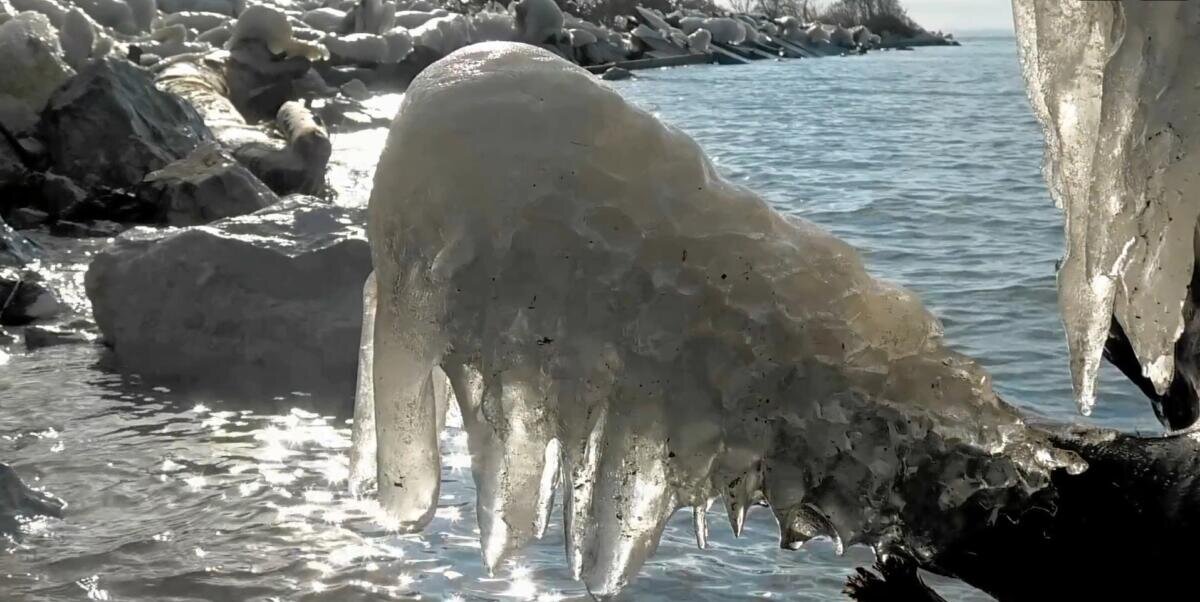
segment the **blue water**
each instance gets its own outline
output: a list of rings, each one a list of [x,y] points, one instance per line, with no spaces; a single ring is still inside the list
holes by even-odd
[[[371,505],[344,493],[348,431],[346,419],[285,408],[312,406],[305,396],[264,401],[252,408],[218,399],[199,399],[109,373],[97,346],[73,345],[14,355],[0,369],[0,460],[10,462],[26,479],[71,501],[66,519],[31,522],[20,542],[0,543],[0,600],[337,600],[415,599],[450,600],[585,599],[564,568],[561,526],[490,578],[478,560],[471,478],[462,465],[463,436],[451,427],[442,439],[445,466],[443,502],[431,527],[419,536],[390,534]],[[1070,394],[1065,345],[1055,306],[1054,263],[1061,250],[1061,219],[1041,181],[1041,135],[1024,98],[1012,38],[966,38],[962,47],[726,67],[704,66],[640,72],[636,80],[614,84],[624,95],[698,138],[728,176],[765,194],[780,208],[823,225],[862,249],[873,272],[916,290],[944,321],[949,342],[989,366],[1001,393],[1016,404],[1062,421],[1077,420]],[[623,598],[630,600],[836,600],[852,567],[872,561],[869,550],[849,549],[843,558],[819,543],[797,552],[778,550],[775,520],[763,510],[752,515],[746,534],[735,541],[715,511],[709,550],[695,550],[686,512],[670,526],[657,555]],[[346,202],[361,202],[369,190],[370,164],[383,140],[379,131],[335,137],[334,181]],[[1109,369],[1092,423],[1128,429],[1155,429],[1147,402]],[[66,248],[57,255],[61,282],[77,284],[87,250]],[[986,600],[962,584],[938,579],[935,585],[952,600]]]

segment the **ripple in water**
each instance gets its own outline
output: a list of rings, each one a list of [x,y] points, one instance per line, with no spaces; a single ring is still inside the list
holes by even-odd
[[[114,375],[98,367],[103,352],[85,345],[0,357],[0,453],[31,485],[45,487],[71,502],[65,520],[35,520],[25,525],[20,539],[0,543],[0,589],[7,600],[338,600],[415,599],[468,600],[581,600],[587,595],[566,571],[560,519],[543,539],[490,577],[481,566],[466,436],[452,422],[442,436],[443,494],[433,524],[422,534],[398,535],[371,500],[356,498],[345,487],[350,432],[347,417],[309,411],[348,403],[296,394],[247,408],[214,399],[197,399]],[[639,79],[616,84],[623,94],[696,137],[729,177],[765,193],[780,209],[818,222],[864,250],[873,272],[916,289],[945,321],[948,340],[992,369],[1000,392],[1035,412],[1074,421],[1064,340],[1055,305],[1053,263],[1061,252],[1060,216],[1049,200],[1040,175],[1041,137],[1023,95],[1012,38],[967,39],[962,48],[934,48],[850,58],[758,63],[742,67],[692,67],[639,73]],[[666,531],[658,553],[623,597],[631,600],[836,599],[851,568],[872,561],[870,551],[852,547],[840,558],[830,545],[817,543],[797,552],[780,550],[771,513],[753,512],[742,539],[734,540],[719,512],[712,512],[709,550],[695,550],[689,512],[680,513]],[[330,178],[344,204],[365,202],[384,131],[338,135]],[[1128,429],[1156,427],[1146,403],[1110,369],[1094,422]],[[90,246],[53,251],[58,279],[76,293]],[[987,599],[959,583],[933,580],[951,600]]]

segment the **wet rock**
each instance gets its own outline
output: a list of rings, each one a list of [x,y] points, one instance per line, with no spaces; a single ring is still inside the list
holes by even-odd
[[[634,76],[632,72],[624,68],[615,66],[608,69],[602,74],[601,78],[605,80],[612,81],[628,79]]]
[[[12,227],[19,230],[35,228],[47,222],[50,218],[49,214],[44,211],[28,207],[21,207],[11,212],[8,216],[8,221]]]
[[[24,483],[12,468],[7,464],[0,462],[0,533],[16,534],[19,527],[18,517],[47,516],[61,518],[67,503],[51,494],[33,489]]]
[[[250,171],[226,153],[214,142],[200,147],[190,155],[148,175],[137,189],[137,197],[147,204],[158,208],[158,222],[175,226],[204,224],[218,219],[251,213],[279,201],[277,196]]]
[[[106,59],[93,62],[54,94],[43,113],[40,129],[54,170],[89,187],[101,185],[117,188],[134,186],[148,173],[185,157],[201,143],[213,139],[212,134],[193,107],[180,99],[155,89],[151,78],[142,70],[124,61]]]
[[[86,192],[77,185],[69,178],[52,173],[47,172],[30,175],[29,188],[34,191],[39,203],[39,209],[54,217],[68,215],[87,200],[88,196]]]
[[[115,222],[103,220],[98,220],[84,223],[65,220],[58,220],[50,228],[51,235],[78,238],[108,238],[116,236],[127,228]]]
[[[20,267],[36,259],[39,255],[37,248],[28,239],[16,232],[4,221],[0,219],[0,268],[10,267]]]
[[[86,275],[86,288],[100,330],[122,369],[200,389],[304,390],[344,395],[348,402],[354,391],[361,316],[361,284],[370,270],[370,256],[363,229],[363,210],[328,205],[308,198],[293,198],[254,214],[219,221],[203,227],[162,230],[138,228],[125,233],[95,259]]]
[[[0,132],[0,190],[10,187],[21,185],[24,181],[28,170],[21,155],[20,149],[9,137]]]
[[[36,326],[29,326],[23,329],[22,337],[26,348],[29,351],[55,346],[88,343],[87,337],[79,332]]]
[[[234,154],[238,161],[245,165],[272,190],[280,194],[302,193],[315,194],[323,188],[326,169],[332,148],[325,128],[318,123],[310,110],[297,102],[287,102],[281,106],[276,116],[276,125],[288,140],[288,145],[283,149],[261,144],[249,144],[238,149]]]
[[[45,286],[40,275],[33,270],[14,268],[0,268],[0,325],[11,326],[20,326],[57,317],[65,308],[54,292]]]

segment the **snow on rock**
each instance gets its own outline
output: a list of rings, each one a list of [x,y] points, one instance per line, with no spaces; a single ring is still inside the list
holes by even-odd
[[[0,124],[12,131],[27,131],[35,126],[37,117],[54,91],[75,72],[66,62],[55,28],[48,18],[40,13],[25,12],[0,25],[0,55],[3,59],[3,65],[0,69]]]
[[[699,53],[709,52],[712,39],[711,33],[707,30],[703,29],[698,29],[687,36],[688,47],[693,51]]]
[[[381,35],[387,43],[388,49],[387,63],[397,63],[404,60],[413,50],[413,39],[411,34],[407,29],[400,27],[395,27]]]
[[[469,23],[463,15],[455,14],[447,16],[435,18],[410,31],[411,36],[414,47],[424,47],[434,51],[439,56],[444,56],[471,43]]]
[[[708,18],[703,20],[700,27],[710,32],[712,42],[727,44],[740,44],[745,41],[746,35],[746,30],[742,26],[740,22],[734,19],[721,17],[723,18]]]
[[[264,43],[271,52],[289,57],[302,57],[312,60],[324,60],[328,58],[328,50],[322,45],[298,39],[294,36],[292,26],[285,14],[278,9],[264,5],[251,5],[239,14],[227,47],[233,49],[240,43],[257,41]]]
[[[1085,468],[1077,457],[1051,446],[994,393],[985,370],[942,344],[940,326],[912,293],[869,276],[854,249],[808,222],[776,212],[760,196],[724,180],[693,139],[628,103],[594,76],[544,50],[524,44],[488,43],[467,47],[425,69],[409,87],[376,171],[368,222],[377,285],[372,348],[373,396],[358,405],[374,417],[376,438],[358,437],[354,458],[375,457],[380,503],[408,530],[423,527],[438,504],[437,408],[425,393],[431,369],[441,367],[449,377],[467,429],[477,485],[481,549],[489,567],[538,534],[556,482],[562,482],[568,563],[596,596],[616,593],[654,550],[667,519],[679,508],[702,507],[722,495],[735,528],[760,499],[770,503],[791,546],[822,533],[845,544],[890,542],[906,503],[898,491],[921,491],[921,502],[952,509],[983,487],[1040,488],[1053,467]]]
[[[501,41],[512,41],[516,39],[516,25],[512,15],[506,12],[482,11],[470,17],[471,33],[472,42]]]
[[[329,51],[330,55],[336,60],[343,62],[369,66],[388,62],[391,52],[388,42],[383,36],[367,33],[358,33],[343,35],[335,35],[324,38],[323,43]]]
[[[172,13],[190,11],[214,12],[236,17],[242,12],[245,7],[245,0],[157,0],[158,9],[165,13]]]
[[[1064,210],[1067,248],[1058,273],[1059,301],[1067,333],[1074,387],[1080,407],[1086,414],[1095,402],[1097,372],[1114,317],[1126,335],[1143,373],[1158,394],[1164,394],[1176,376],[1176,345],[1185,326],[1185,304],[1194,270],[1197,219],[1200,207],[1193,198],[1200,187],[1200,118],[1196,118],[1194,86],[1200,79],[1200,31],[1200,4],[1167,2],[1045,3],[1015,0],[1014,11],[1021,58],[1030,98],[1045,132],[1045,175],[1053,197]],[[1200,376],[1191,357],[1185,377],[1195,392]]]
[[[319,30],[331,33],[337,33],[341,28],[343,21],[346,19],[347,13],[330,7],[323,7],[305,12],[301,17],[301,21],[307,25]]]
[[[256,213],[186,229],[133,228],[116,239],[114,245],[99,254],[88,269],[85,282],[97,324],[123,370],[199,388],[243,388],[248,391],[306,391],[328,393],[348,404],[354,392],[362,303],[362,283],[370,271],[369,251],[362,229],[362,211],[295,197]]]
[[[533,44],[543,43],[557,37],[563,28],[564,20],[563,13],[554,0],[517,0],[513,5],[516,18],[518,40]]]
[[[212,134],[192,106],[179,98],[155,89],[149,74],[123,60],[105,59],[92,62],[52,96],[43,113],[39,127],[53,170],[90,186],[98,184],[117,188],[130,187],[140,182],[146,174],[190,154],[200,143],[212,139]]]

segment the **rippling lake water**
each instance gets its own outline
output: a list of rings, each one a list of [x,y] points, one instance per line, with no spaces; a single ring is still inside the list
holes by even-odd
[[[297,395],[247,404],[184,395],[106,371],[102,349],[74,344],[0,359],[0,457],[33,485],[46,488],[71,502],[65,520],[41,520],[25,525],[21,541],[0,543],[0,600],[364,600],[387,599],[468,600],[587,599],[564,566],[561,521],[538,543],[490,577],[481,568],[465,436],[452,425],[443,433],[444,493],[434,523],[423,534],[396,536],[371,503],[346,494],[349,417],[311,410],[345,402]],[[1065,344],[1055,305],[1054,263],[1061,253],[1061,219],[1040,178],[1041,137],[1023,93],[1013,38],[965,38],[963,46],[830,59],[758,63],[740,67],[701,66],[638,73],[638,79],[614,84],[625,96],[696,137],[729,177],[767,195],[779,209],[817,222],[861,248],[873,272],[916,290],[944,321],[949,342],[991,368],[999,392],[1022,407],[1061,420],[1077,420],[1070,392]],[[745,534],[736,541],[714,508],[709,550],[695,549],[688,513],[677,515],[655,556],[623,600],[837,600],[846,575],[872,559],[869,550],[853,548],[840,558],[820,542],[795,553],[778,549],[776,524],[768,511],[753,512]],[[336,135],[333,181],[344,203],[365,202],[383,131]],[[1156,429],[1148,404],[1109,368],[1093,423],[1128,429]],[[56,249],[61,281],[78,287],[83,262],[92,245]],[[933,581],[952,601],[988,599],[959,583]]]

